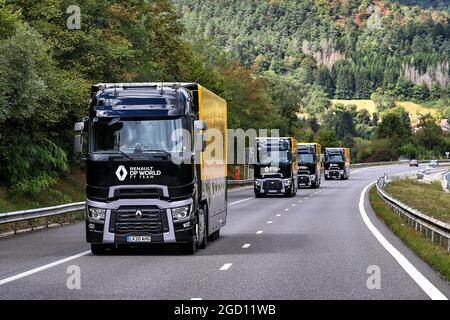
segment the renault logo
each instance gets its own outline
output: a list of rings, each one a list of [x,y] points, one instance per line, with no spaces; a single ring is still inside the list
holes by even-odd
[[[141,218],[142,216],[142,212],[139,210],[137,210],[135,214],[135,215],[137,218]]]
[[[123,165],[121,165],[121,167],[120,165],[116,171],[116,175],[119,180],[120,181],[124,181],[127,176],[128,172],[127,171]]]

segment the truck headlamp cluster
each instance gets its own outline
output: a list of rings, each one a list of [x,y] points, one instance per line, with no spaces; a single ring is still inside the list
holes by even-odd
[[[259,187],[260,185],[261,187],[261,181],[259,180],[255,180],[255,185]]]
[[[284,184],[284,185],[289,186],[291,185],[291,179],[285,179],[283,180]]]
[[[106,213],[106,209],[104,209],[92,207],[89,206],[88,209],[88,218],[92,220],[94,220],[98,222],[103,222],[105,219]]]
[[[191,214],[191,205],[186,205],[188,206],[185,206],[174,208],[171,209],[172,215],[174,221],[181,221],[189,219]]]

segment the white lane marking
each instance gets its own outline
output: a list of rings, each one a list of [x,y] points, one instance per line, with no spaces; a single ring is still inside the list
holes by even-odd
[[[246,244],[245,244],[241,247],[245,249],[250,247],[252,245],[248,243]]]
[[[229,204],[228,205],[228,206],[232,206],[232,205],[240,203],[246,201],[254,199],[254,197],[250,197],[250,198],[243,199],[238,201],[233,202]]]
[[[292,204],[292,207],[295,207],[296,205],[297,204]]]
[[[313,194],[317,194],[316,195],[320,192],[316,192]]]
[[[286,208],[285,211],[289,211],[289,208]]]
[[[273,221],[267,221],[267,224],[272,224]]]
[[[232,263],[225,263],[219,270],[221,271],[225,271],[229,269],[232,265]]]
[[[70,261],[74,260],[87,255],[91,253],[90,249],[89,251],[82,252],[78,254],[59,260],[30,270],[10,277],[0,280],[0,285],[3,285],[16,280],[23,278],[42,271]]]
[[[297,202],[301,203],[304,201],[300,200]]]
[[[189,300],[204,300],[201,298],[192,298]]]
[[[448,300],[446,296],[443,294],[426,278],[420,272],[411,262],[391,244],[371,222],[364,207],[364,203],[365,195],[367,191],[377,181],[373,181],[363,189],[360,196],[359,205],[359,210],[362,218],[364,222],[368,228],[383,247],[387,250],[406,272],[422,289],[432,300]]]
[[[282,215],[280,214],[275,215],[278,217],[279,217]]]
[[[307,196],[306,198],[305,196],[304,200],[308,200]]]
[[[261,230],[259,231],[257,231],[256,234],[262,234],[264,232]]]

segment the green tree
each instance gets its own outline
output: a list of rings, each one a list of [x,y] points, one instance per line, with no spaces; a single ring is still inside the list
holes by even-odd
[[[333,147],[338,147],[339,143],[337,139],[336,134],[334,130],[322,128],[316,134],[314,140],[321,144],[322,148]]]

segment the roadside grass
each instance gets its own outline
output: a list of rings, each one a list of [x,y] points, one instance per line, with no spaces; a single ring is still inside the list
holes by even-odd
[[[45,207],[81,201],[85,201],[85,174],[81,171],[74,171],[60,178],[59,178],[56,184],[50,189],[42,193],[31,195],[9,191],[6,185],[0,183],[0,213]],[[48,220],[50,224],[55,223],[59,224],[76,221],[84,218],[84,212],[75,212],[60,216],[50,217]],[[36,219],[28,223],[27,221],[17,223],[18,230],[31,228],[31,226],[35,227],[40,226],[46,223],[45,219]],[[15,224],[0,225],[0,233],[13,230]]]
[[[369,198],[373,209],[378,217],[404,242],[413,252],[448,280],[450,282],[450,255],[446,249],[433,242],[429,238],[417,231],[411,226],[404,221],[401,217],[394,213],[390,207],[386,205],[384,201],[378,194],[375,186],[370,189]]]
[[[450,195],[443,190],[440,182],[436,181],[430,184],[422,183],[412,180],[395,180],[386,185],[385,191],[404,203],[424,213],[444,222],[450,223]]]

